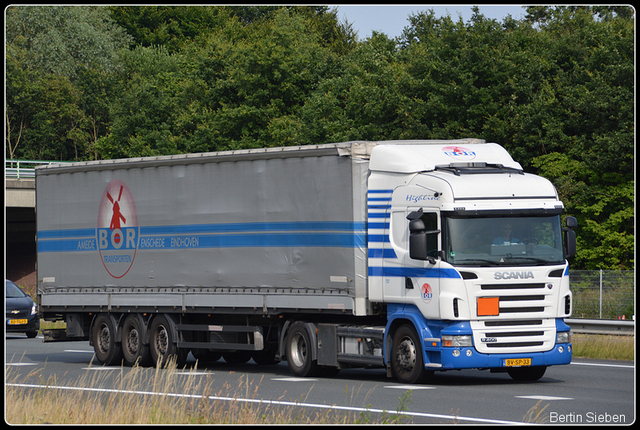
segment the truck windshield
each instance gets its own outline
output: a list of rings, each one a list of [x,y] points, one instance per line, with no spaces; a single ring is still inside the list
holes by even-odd
[[[468,217],[445,217],[444,242],[445,260],[454,265],[465,266],[522,266],[559,264],[564,262],[561,228],[559,215],[551,216],[528,216],[472,218]]]

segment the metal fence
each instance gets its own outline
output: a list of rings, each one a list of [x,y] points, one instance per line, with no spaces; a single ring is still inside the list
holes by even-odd
[[[570,277],[571,288],[573,295],[573,309],[572,318],[613,319],[619,319],[632,320],[635,314],[635,270],[570,270]]]
[[[5,178],[18,179],[29,179],[35,178],[35,168],[39,165],[47,165],[57,163],[63,163],[65,162],[53,161],[46,161],[24,160],[19,160],[5,159]]]

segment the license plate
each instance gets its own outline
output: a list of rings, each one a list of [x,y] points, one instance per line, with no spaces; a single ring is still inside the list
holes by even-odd
[[[507,367],[520,366],[531,366],[531,358],[521,358],[519,359],[505,359],[505,366]]]
[[[9,321],[9,325],[20,325],[27,324],[29,320],[25,319],[10,319]]]

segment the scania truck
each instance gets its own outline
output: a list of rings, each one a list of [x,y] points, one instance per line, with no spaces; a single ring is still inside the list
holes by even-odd
[[[549,366],[570,363],[572,355],[570,328],[564,321],[573,312],[567,260],[575,254],[575,218],[567,216],[554,186],[544,178],[523,171],[502,146],[477,139],[452,140],[366,141],[83,162],[38,167],[36,174],[38,304],[44,319],[66,321],[61,338],[90,341],[98,361],[106,365],[159,365],[172,358],[183,366],[189,353],[199,360],[268,364],[285,360],[295,376],[331,374],[348,367],[379,367],[403,383],[419,383],[437,372],[458,369],[485,369],[507,373],[516,380],[538,380]]]

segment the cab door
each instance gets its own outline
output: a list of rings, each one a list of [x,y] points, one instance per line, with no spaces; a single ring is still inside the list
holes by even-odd
[[[404,302],[415,305],[426,318],[439,318],[439,306],[438,302],[440,290],[440,275],[442,262],[438,257],[438,251],[441,247],[440,240],[441,235],[437,233],[428,234],[425,242],[427,259],[417,258],[411,255],[411,218],[416,219],[418,213],[426,232],[436,232],[440,230],[440,220],[439,211],[426,208],[407,208],[405,214],[407,234],[409,238],[408,249],[404,256],[403,261],[405,277]]]

